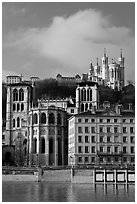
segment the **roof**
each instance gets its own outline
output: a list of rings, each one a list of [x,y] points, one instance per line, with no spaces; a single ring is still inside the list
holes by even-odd
[[[21,82],[23,83],[17,83],[7,84],[7,86],[28,86],[32,88],[32,87],[29,83],[25,83]]]
[[[89,81],[81,81],[76,83],[78,84],[77,85],[81,86],[79,87],[87,85],[92,86],[97,85],[98,87],[98,83],[97,82]]]

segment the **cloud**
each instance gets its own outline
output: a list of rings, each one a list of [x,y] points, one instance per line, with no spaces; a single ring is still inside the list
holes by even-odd
[[[130,29],[126,27],[118,27],[112,24],[111,20],[109,16],[105,16],[100,12],[93,9],[88,10],[80,11],[72,15],[67,17],[59,16],[55,16],[52,21],[49,27],[37,28],[39,27],[33,28],[21,29],[15,32],[10,33],[4,44],[5,47],[17,48],[21,51],[30,51],[36,54],[49,59],[54,60],[58,62],[63,66],[65,70],[72,70],[80,73],[88,71],[88,64],[91,58],[94,62],[97,57],[101,57],[103,52],[103,48],[106,47],[109,52],[110,50],[110,57],[118,57],[120,52],[120,48],[122,47],[124,51],[124,54],[128,57],[128,61],[127,65],[129,66],[130,63],[133,63],[134,57],[134,38]],[[130,54],[133,53],[133,56]],[[134,67],[131,69],[134,70]]]

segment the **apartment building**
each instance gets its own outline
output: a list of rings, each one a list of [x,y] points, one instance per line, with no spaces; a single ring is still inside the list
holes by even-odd
[[[83,164],[96,164],[94,165],[103,164],[134,164],[135,160],[135,116],[133,110],[123,110],[118,113],[109,109],[104,110],[97,110],[93,112],[89,111],[77,114],[73,116],[69,119],[69,129],[68,150],[69,148],[68,161],[69,165],[72,164],[76,165]]]

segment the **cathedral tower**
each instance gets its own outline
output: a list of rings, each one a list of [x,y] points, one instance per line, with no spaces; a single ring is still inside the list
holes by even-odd
[[[124,86],[125,81],[124,83],[125,79],[124,81],[124,62],[125,60],[122,53],[122,48],[121,50],[120,57],[118,59],[118,63],[120,67],[120,74],[119,72],[120,76],[120,85],[122,89]]]
[[[7,139],[6,144],[9,145],[15,145],[15,142],[16,138],[19,134],[25,137],[27,136],[27,122],[28,114],[31,104],[31,99],[32,89],[31,85],[23,83],[15,83],[11,84],[8,84],[7,87],[7,99],[6,118],[6,137]]]
[[[104,47],[104,56],[102,58],[102,80],[103,80],[105,84],[109,81],[109,76],[108,63],[108,58],[106,53],[106,49]]]

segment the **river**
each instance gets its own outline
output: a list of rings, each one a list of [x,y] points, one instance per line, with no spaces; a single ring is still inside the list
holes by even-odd
[[[2,201],[5,202],[134,202],[135,200],[135,185],[126,185],[122,184],[116,185],[110,184],[106,185],[100,184],[92,185],[94,184],[81,184],[61,183],[31,182],[3,182],[2,185]]]

